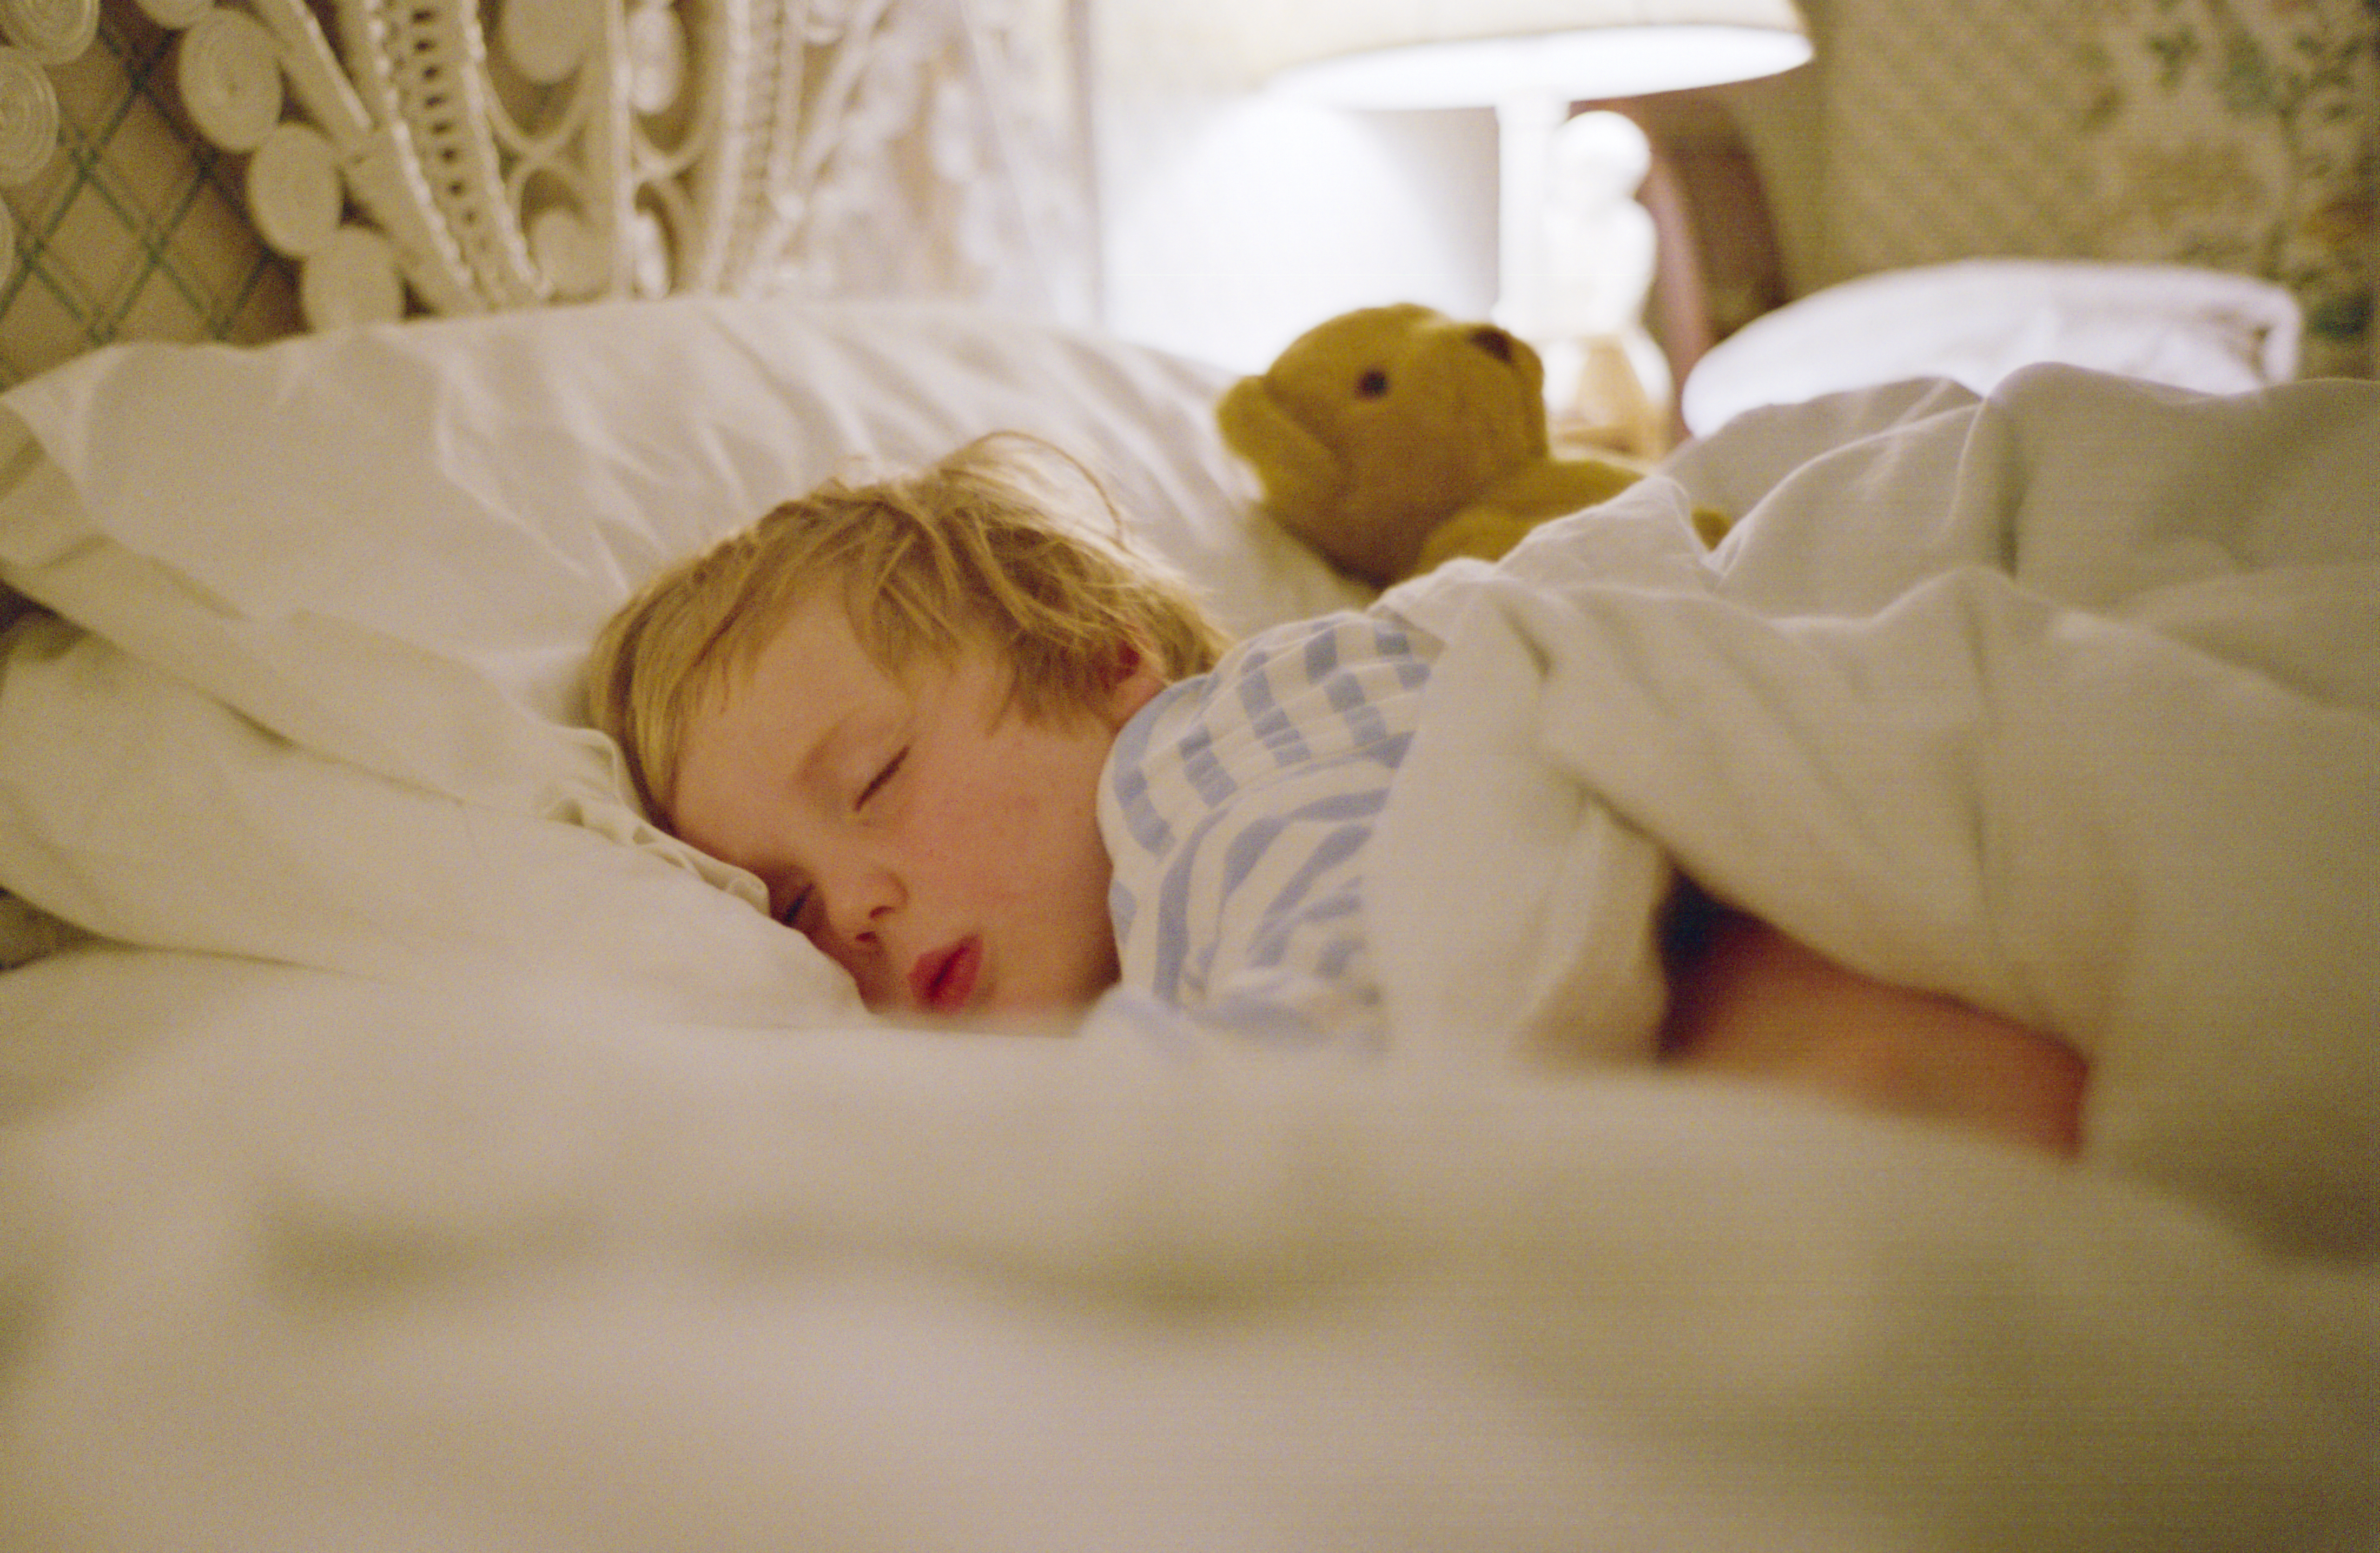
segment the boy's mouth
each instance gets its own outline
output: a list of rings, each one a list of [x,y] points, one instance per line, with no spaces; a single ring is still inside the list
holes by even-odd
[[[941,1014],[961,1011],[972,997],[982,964],[982,944],[978,937],[969,937],[955,944],[920,956],[913,965],[908,978],[910,994],[920,1008]]]

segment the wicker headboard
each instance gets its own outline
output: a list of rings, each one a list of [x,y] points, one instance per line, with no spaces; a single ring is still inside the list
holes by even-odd
[[[1093,311],[1094,247],[1077,45],[1081,0],[21,0],[0,9],[0,192],[15,238],[0,293],[0,387],[115,337],[261,340],[310,325],[683,290],[968,295],[1079,321]]]

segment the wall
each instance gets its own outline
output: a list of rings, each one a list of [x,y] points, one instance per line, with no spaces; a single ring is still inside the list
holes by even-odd
[[[1496,297],[1496,127],[1489,110],[1354,114],[1281,102],[1256,92],[1209,6],[1173,0],[1093,0],[1106,324],[1123,334],[1245,370],[1260,368],[1305,328],[1348,308],[1389,301],[1417,300],[1463,316],[1483,316]]]
[[[1821,51],[1816,66],[1723,92],[1760,164],[1791,296],[1876,270],[1989,254],[2188,263],[2265,275],[2291,288],[2306,310],[2305,370],[2313,373],[2380,373],[2374,296],[2380,267],[2380,9],[2363,0],[1801,0]],[[1403,296],[1475,315],[1495,296],[1495,132],[1489,113],[1398,115],[1303,112],[1253,99],[1212,19],[1214,0],[1094,0],[1109,323],[1123,332],[1241,366],[1261,365],[1301,327],[1347,307]]]

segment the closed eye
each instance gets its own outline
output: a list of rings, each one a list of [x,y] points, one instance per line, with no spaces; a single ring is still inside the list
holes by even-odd
[[[808,910],[815,894],[815,887],[805,886],[795,893],[778,918],[783,924],[798,931],[805,931],[801,920]]]
[[[908,750],[905,747],[892,758],[877,773],[861,791],[855,801],[855,807],[864,807],[883,790],[903,766]]]

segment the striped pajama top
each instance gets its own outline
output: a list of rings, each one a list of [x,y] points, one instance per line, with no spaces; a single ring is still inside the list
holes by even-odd
[[[1123,979],[1102,1009],[1164,1042],[1186,1047],[1210,1038],[1275,1049],[1377,1054],[1386,1048],[1386,1020],[1365,928],[1363,890],[1366,847],[1412,736],[1439,639],[1384,609],[1276,626],[1232,648],[1211,673],[1170,686],[1121,731],[1103,773],[1098,818],[1114,868],[1111,900]]]

